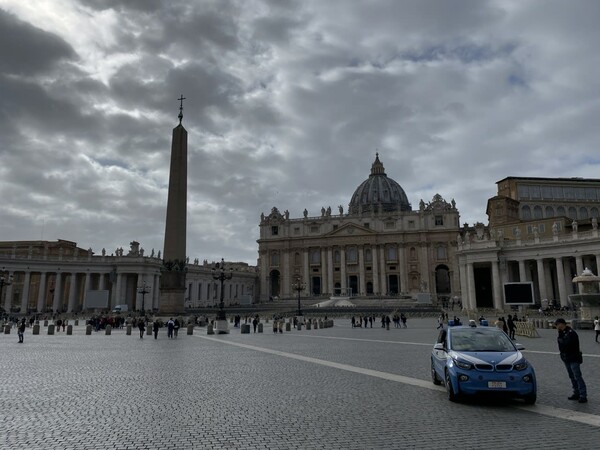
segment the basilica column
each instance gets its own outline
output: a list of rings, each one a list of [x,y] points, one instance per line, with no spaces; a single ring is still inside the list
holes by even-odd
[[[340,248],[340,261],[341,281],[341,285],[342,295],[346,295],[347,283],[346,268],[346,264],[345,247],[343,246],[341,247]]]
[[[377,246],[373,245],[371,249],[372,256],[373,270],[372,274],[373,280],[373,291],[375,295],[380,295],[379,286],[379,280],[378,259]]]
[[[545,275],[543,259],[536,259],[537,264],[538,284],[539,286],[540,300],[547,299],[547,292],[546,279]]]
[[[399,266],[400,274],[400,285],[399,292],[409,292],[408,274],[406,260],[406,251],[405,247],[403,243],[398,245]]]
[[[519,274],[519,280],[520,282],[524,282],[527,281],[526,271],[525,264],[525,260],[518,260]]]
[[[303,279],[306,284],[306,291],[310,294],[308,295],[312,295],[312,289],[310,276],[309,255],[308,249],[305,249],[303,253]]]
[[[576,256],[576,272],[577,270],[576,276],[580,276],[583,272],[584,269],[583,258],[582,256]]]
[[[283,267],[281,267],[282,276],[281,297],[284,298],[290,297],[291,288],[290,271],[291,273],[290,260],[290,255],[288,250],[282,250],[282,263]]]
[[[556,260],[556,268],[557,278],[559,291],[560,307],[568,306],[568,297],[565,280],[565,274],[562,257],[558,257],[554,260]]]
[[[492,278],[493,300],[494,308],[497,310],[503,310],[503,305],[501,287],[500,276],[499,265],[497,260],[492,260]]]
[[[25,275],[23,287],[23,291],[21,305],[21,313],[28,313],[29,299],[30,286],[31,272],[26,270]]]
[[[458,266],[459,274],[459,285],[461,289],[461,299],[465,307],[470,308],[469,304],[470,306],[468,295],[469,286],[467,274],[467,268],[466,264],[459,262]]]
[[[365,295],[366,293],[365,271],[364,256],[364,246],[360,245],[358,249],[359,267],[359,295]]]
[[[331,295],[335,294],[334,293],[334,281],[333,258],[333,251],[331,247],[330,246],[327,250],[327,259],[328,281],[328,293]]]
[[[4,309],[6,313],[10,314],[12,303],[12,290],[13,284],[8,284],[10,285],[6,285],[4,290],[5,296]],[[13,277],[14,277],[14,272],[9,270],[8,274],[8,278]]]
[[[421,275],[421,281],[425,281],[427,284],[427,292],[432,292],[432,287],[430,281],[429,263],[428,252],[428,243],[423,241],[419,243],[419,263]]]
[[[468,294],[468,309],[475,310],[477,307],[474,273],[473,263],[467,263],[467,272]],[[465,306],[463,303],[463,309]]]
[[[56,271],[56,280],[54,289],[53,300],[53,308],[52,308],[54,312],[62,312],[62,276],[61,272]]]
[[[46,305],[45,306],[46,290],[46,283],[47,273],[45,272],[41,272],[40,277],[40,281],[38,294],[37,305],[37,312],[41,312],[45,309]]]
[[[380,266],[381,292],[380,290],[381,296],[386,296],[388,292],[387,287],[387,279],[386,268],[385,257],[386,259],[385,250],[385,245],[381,245],[380,250]]]
[[[77,286],[77,274],[74,272],[70,274],[70,281],[68,301],[67,312],[72,313],[75,307]]]
[[[327,289],[329,284],[328,270],[327,257],[327,249],[322,247],[320,251],[320,259],[322,279],[321,282],[321,294],[325,294],[329,293]]]

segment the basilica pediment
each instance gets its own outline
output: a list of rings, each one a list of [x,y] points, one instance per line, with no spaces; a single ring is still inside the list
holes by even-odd
[[[353,224],[349,223],[342,226],[326,234],[325,236],[348,236],[355,235],[374,234],[374,231],[370,229],[357,224]]]

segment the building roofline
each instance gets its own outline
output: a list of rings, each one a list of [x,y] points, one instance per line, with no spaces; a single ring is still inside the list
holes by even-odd
[[[496,182],[496,185],[500,183],[507,180],[517,180],[540,181],[559,181],[580,182],[600,182],[600,179],[592,178],[572,177],[568,178],[560,177],[526,177],[508,176]]]

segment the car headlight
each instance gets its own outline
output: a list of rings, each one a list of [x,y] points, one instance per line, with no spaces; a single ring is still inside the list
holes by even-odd
[[[471,363],[464,361],[462,361],[458,359],[454,359],[454,362],[456,366],[464,370],[468,370],[472,369],[473,365]]]
[[[518,362],[513,366],[515,370],[520,371],[525,370],[528,366],[528,364],[526,360],[522,360]]]

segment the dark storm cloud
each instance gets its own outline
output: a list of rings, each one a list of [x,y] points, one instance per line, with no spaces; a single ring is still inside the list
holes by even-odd
[[[25,75],[29,76],[36,75],[51,69],[56,62],[62,60],[73,60],[76,56],[71,46],[56,35],[44,31],[18,19],[18,18],[0,8],[0,73],[8,75]]]

